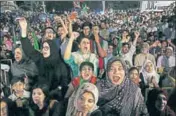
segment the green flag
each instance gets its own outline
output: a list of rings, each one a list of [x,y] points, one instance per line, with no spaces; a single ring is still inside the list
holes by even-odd
[[[34,40],[34,49],[39,51],[40,49],[39,48],[38,41],[38,37],[34,34],[36,33],[32,32],[32,37]]]

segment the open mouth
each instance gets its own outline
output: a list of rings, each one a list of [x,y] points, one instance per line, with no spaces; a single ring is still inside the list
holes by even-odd
[[[33,100],[35,101],[34,102],[38,103],[39,101],[39,99],[37,98]]]
[[[87,52],[88,48],[89,47],[84,47],[84,51],[85,49]]]
[[[119,76],[113,76],[113,80],[115,83],[119,82],[120,78]]]

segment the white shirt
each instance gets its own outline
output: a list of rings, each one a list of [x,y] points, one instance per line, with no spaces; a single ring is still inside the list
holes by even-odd
[[[124,54],[122,52],[122,59],[123,57],[124,61],[128,61],[132,67],[133,65],[132,61],[133,57],[133,56],[136,50],[136,45],[134,45],[132,44],[130,49],[128,53]]]

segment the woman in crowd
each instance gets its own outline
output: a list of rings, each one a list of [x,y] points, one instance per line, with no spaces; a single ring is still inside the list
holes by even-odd
[[[90,40],[87,38],[82,38],[77,40],[79,44],[79,50],[76,52],[71,52],[72,47],[73,43],[73,42],[76,38],[74,34],[75,33],[73,33],[70,38],[67,46],[66,49],[64,56],[64,59],[67,64],[71,67],[73,72],[73,76],[76,77],[79,75],[79,70],[78,70],[80,66],[81,63],[85,61],[86,61],[90,62],[94,64],[94,74],[97,76],[98,61],[97,56],[93,53],[90,52]]]
[[[128,70],[127,70],[125,62],[123,60],[116,57],[112,57],[108,62],[107,67],[107,73],[106,78],[105,80],[101,80],[96,84],[99,91],[99,101],[98,105],[100,106],[100,110],[102,111],[104,116],[118,116],[116,115],[123,116],[128,116],[137,115],[135,116],[142,115],[148,115],[147,109],[144,102],[143,97],[140,90],[137,85],[136,85],[131,81],[129,79],[127,76],[128,76]]]
[[[34,83],[37,79],[38,71],[37,67],[33,61],[26,57],[26,56],[23,51],[21,47],[17,47],[15,50],[15,60],[13,64],[11,66],[11,73],[12,77],[23,77],[27,76],[26,79],[28,76],[28,82],[29,88],[25,88],[29,90],[34,84]]]
[[[63,109],[61,103],[56,100],[50,99],[49,95],[49,91],[48,87],[49,88],[46,84],[38,83],[33,87],[32,91],[32,95],[31,100],[32,98],[31,109],[34,111],[32,112],[34,116],[64,116],[63,111]]]
[[[167,106],[167,102],[168,98],[167,94],[164,90],[157,88],[152,90],[148,93],[147,106],[150,116],[175,116],[174,112]]]
[[[29,39],[25,38],[27,37],[27,22],[25,18],[19,20],[19,22],[21,29],[21,34],[22,38],[21,41],[23,49],[26,55],[34,61],[37,66],[39,70],[39,82],[43,82],[49,85],[49,87],[50,95],[54,98],[58,100],[62,100],[67,90],[67,87],[69,83],[71,78],[71,74],[68,66],[66,65],[61,57],[60,53],[58,51],[56,44],[53,40],[47,40],[43,42],[42,51],[42,53],[41,53],[33,48],[29,40]]]
[[[73,104],[69,104],[67,109],[67,113],[66,116],[102,116],[102,112],[98,109],[97,105],[96,105],[98,101],[98,91],[97,87],[93,84],[89,83],[85,83],[79,87],[75,97],[74,102]]]
[[[66,94],[65,98],[69,98],[72,94],[73,92],[77,90],[78,87],[82,85],[82,84],[86,82],[91,82],[89,83],[95,84],[97,80],[97,77],[95,77],[93,72],[94,70],[94,65],[90,62],[82,62],[80,66],[80,75],[79,77],[75,77],[71,82],[69,85],[69,88]]]
[[[155,67],[153,63],[151,62],[153,61],[147,60],[143,63],[145,64],[142,66],[140,77],[143,85],[147,87],[158,87],[158,85],[160,78],[155,69]]]

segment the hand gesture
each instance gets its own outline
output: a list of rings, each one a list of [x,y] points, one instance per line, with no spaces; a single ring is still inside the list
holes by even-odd
[[[62,20],[60,16],[55,16],[54,19],[56,22],[61,22]]]
[[[77,32],[72,32],[70,38],[70,39],[75,40],[79,37],[79,33]]]
[[[27,22],[25,18],[23,17],[19,19],[19,24],[21,29],[24,30],[22,29],[27,29]]]
[[[140,34],[138,31],[135,31],[134,34],[136,38],[138,38]]]
[[[67,15],[67,20],[68,18],[69,23],[72,23],[72,21],[70,17],[70,16]]]

